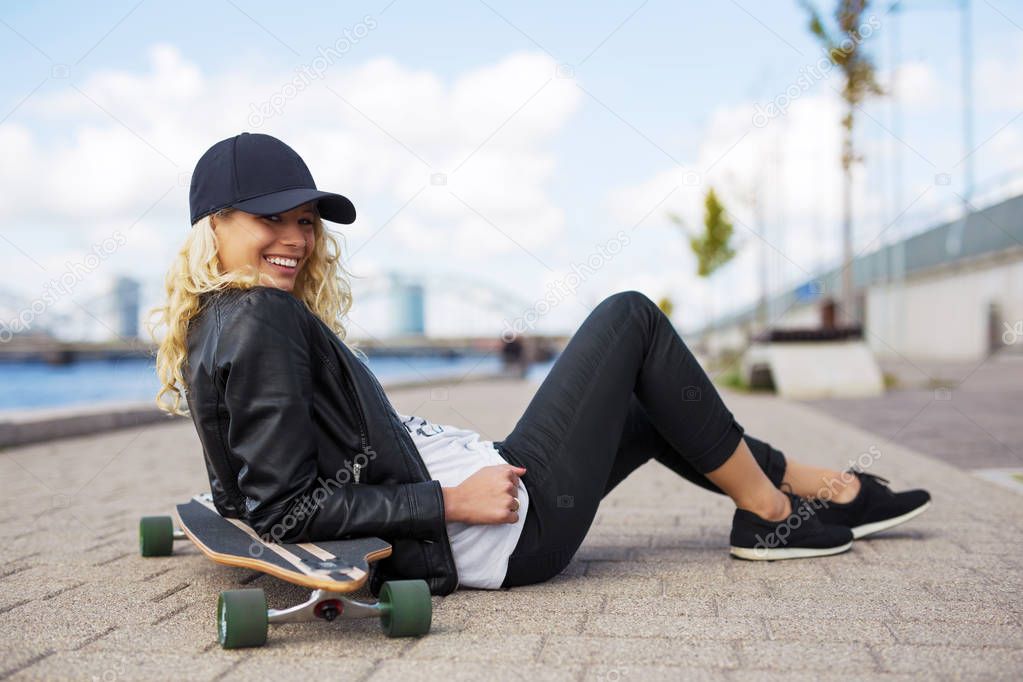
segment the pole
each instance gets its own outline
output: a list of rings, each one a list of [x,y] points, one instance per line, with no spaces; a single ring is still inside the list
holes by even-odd
[[[964,139],[963,137],[965,163],[964,170],[965,174],[964,183],[964,215],[968,214],[974,188],[973,131],[973,105],[972,28],[971,7],[970,0],[962,0],[961,44],[962,56],[962,78]]]
[[[971,200],[974,189],[973,128],[972,63],[972,33],[970,0],[960,0],[961,19],[960,45],[961,49],[961,80],[963,131],[963,162],[962,211],[960,219],[951,225],[946,242],[946,253],[955,256],[961,252],[963,235],[971,210]]]
[[[903,189],[904,183],[902,157],[904,148],[896,141],[902,138],[902,116],[899,95],[898,70],[901,64],[901,34],[900,30],[902,6],[897,0],[891,4],[891,28],[890,33],[892,60],[891,107],[893,137],[889,138],[892,149],[892,188],[893,220],[899,220],[898,216],[903,210]],[[903,343],[905,255],[905,232],[900,225],[893,225],[890,273],[890,293],[891,299],[889,308],[892,312],[892,326],[895,348],[900,349]]]

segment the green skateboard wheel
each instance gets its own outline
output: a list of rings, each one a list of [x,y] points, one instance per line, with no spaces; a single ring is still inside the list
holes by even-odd
[[[385,633],[390,637],[416,636],[428,633],[431,625],[432,607],[431,596],[427,583],[422,580],[400,580],[384,582],[380,593],[381,615],[381,625]]]
[[[243,589],[220,592],[217,611],[218,641],[224,649],[262,646],[266,642],[268,627],[268,612],[265,595],[262,589]]]
[[[171,555],[173,550],[173,536],[174,532],[172,519],[168,516],[149,516],[140,518],[139,529],[139,543],[140,553],[142,557],[165,556]]]

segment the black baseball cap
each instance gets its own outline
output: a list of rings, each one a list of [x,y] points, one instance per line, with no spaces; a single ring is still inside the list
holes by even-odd
[[[258,215],[267,215],[285,212],[311,201],[316,201],[319,214],[325,220],[345,224],[354,222],[356,215],[354,204],[341,194],[319,191],[308,168],[300,156],[281,140],[266,134],[244,132],[236,136],[217,142],[204,153],[197,163],[192,175],[189,195],[191,221],[193,225],[201,218],[225,207],[231,207]]]

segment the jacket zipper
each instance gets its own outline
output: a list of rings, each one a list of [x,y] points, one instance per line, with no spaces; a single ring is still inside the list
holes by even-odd
[[[360,436],[364,454],[368,451],[365,419],[361,404],[358,399],[351,376],[347,372],[339,371],[349,390],[355,405],[360,425]],[[428,480],[429,472],[421,458],[416,452],[416,456],[412,458],[417,465],[421,476]],[[371,382],[378,396],[386,401],[386,396],[378,382],[374,378]],[[362,466],[357,463],[353,463],[354,482],[358,483]],[[455,590],[461,584],[452,558],[451,566],[455,569]],[[423,548],[422,552],[426,564],[431,565]],[[428,544],[433,544],[434,540],[426,540]]]
[[[349,394],[352,398],[352,401],[355,406],[359,422],[360,430],[360,438],[362,446],[362,454],[366,454],[369,450],[365,419],[362,408],[357,396],[352,379],[348,373],[343,371],[339,371],[349,390]],[[353,473],[354,483],[359,483],[362,465],[353,461]]]

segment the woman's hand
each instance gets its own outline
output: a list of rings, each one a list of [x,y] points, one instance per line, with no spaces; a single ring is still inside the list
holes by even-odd
[[[443,488],[446,521],[479,524],[517,523],[519,517],[517,512],[519,505],[517,498],[519,478],[527,469],[507,464],[484,466],[454,488]]]

